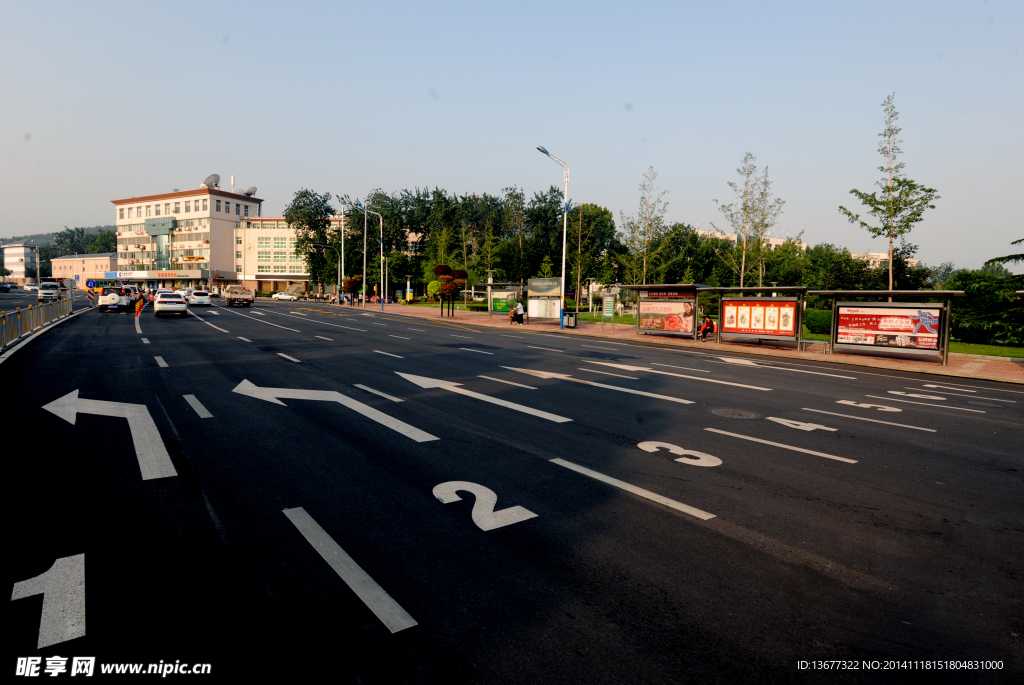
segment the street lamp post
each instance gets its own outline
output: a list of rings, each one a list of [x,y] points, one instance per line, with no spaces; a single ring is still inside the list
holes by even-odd
[[[366,284],[366,278],[367,222],[367,214],[374,214],[378,216],[380,223],[380,239],[381,261],[381,291],[383,291],[384,267],[383,242],[383,218],[381,214],[372,210],[369,210],[363,206],[356,205],[364,214],[364,242],[363,265],[363,306],[365,307],[366,298],[365,294]],[[381,302],[382,311],[384,310],[383,305],[383,298]]]
[[[562,160],[553,155],[541,146],[536,146],[538,150],[562,166],[563,170],[564,187],[563,224],[562,259],[561,263],[560,296],[559,311],[560,329],[564,329],[564,306],[565,284],[565,270],[567,235],[567,221],[568,205],[567,192],[570,175],[568,165]],[[579,295],[577,292],[577,299]]]
[[[345,212],[349,203],[347,198],[337,194],[336,197],[342,206],[341,219],[341,278],[346,274],[345,267],[345,226],[344,228]],[[338,287],[340,291],[341,284],[339,281]],[[339,304],[341,300],[339,291]]]
[[[340,253],[337,248],[330,245],[313,243],[311,246],[316,247],[331,249],[335,251],[338,256],[338,281],[340,284],[341,272],[342,274],[341,258]],[[340,300],[339,291],[336,287],[336,295],[337,297],[336,304],[340,304]]]

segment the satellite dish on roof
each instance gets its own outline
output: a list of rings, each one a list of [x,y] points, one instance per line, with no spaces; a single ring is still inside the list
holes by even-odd
[[[245,195],[249,196],[253,196],[257,193],[257,188],[254,186],[252,186],[245,191]]]
[[[219,188],[220,178],[219,174],[210,174],[204,181],[201,185],[201,187],[212,188]]]

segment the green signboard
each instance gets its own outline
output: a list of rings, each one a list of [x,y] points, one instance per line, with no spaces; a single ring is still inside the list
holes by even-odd
[[[499,312],[508,312],[516,305],[516,294],[513,292],[494,292],[492,295],[492,311]]]
[[[603,303],[603,316],[609,317],[613,318],[615,313],[615,300],[614,296],[604,296]]]

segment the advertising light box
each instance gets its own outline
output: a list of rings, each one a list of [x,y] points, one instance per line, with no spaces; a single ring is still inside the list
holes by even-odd
[[[940,318],[943,308],[918,305],[897,307],[893,306],[871,306],[842,304],[837,307],[838,319],[836,337],[837,344],[871,347],[903,348],[910,350],[939,351]]]
[[[746,298],[742,299],[723,299],[721,331],[723,335],[727,334],[745,336],[794,338],[797,333],[796,329],[798,318],[797,301],[777,298]]]
[[[659,331],[688,334],[692,335],[694,331],[695,304],[693,299],[685,300],[663,300],[659,301],[641,300],[639,306],[638,328],[642,331]]]

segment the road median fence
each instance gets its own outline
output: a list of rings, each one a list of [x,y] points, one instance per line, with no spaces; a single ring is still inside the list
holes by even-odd
[[[0,311],[0,349],[4,349],[24,337],[48,325],[53,322],[69,316],[72,312],[72,302],[70,298],[65,298],[53,302],[41,303],[37,305],[10,311]]]

